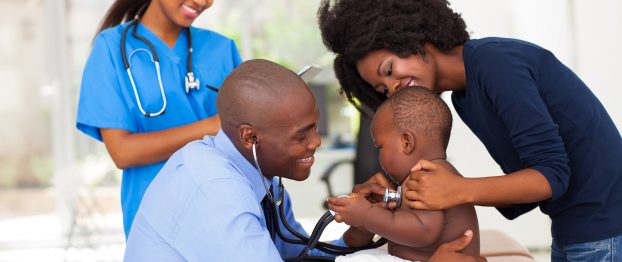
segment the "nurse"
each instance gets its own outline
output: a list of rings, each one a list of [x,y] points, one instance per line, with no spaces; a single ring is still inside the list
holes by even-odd
[[[213,0],[116,0],[108,11],[95,40],[83,74],[77,117],[77,129],[104,143],[112,159],[118,168],[123,169],[121,196],[124,229],[127,236],[145,190],[168,158],[177,150],[189,142],[207,135],[215,135],[221,126],[216,106],[216,90],[227,75],[242,62],[236,46],[232,40],[212,31],[191,27],[192,22],[205,10],[213,4]],[[157,57],[159,69],[153,61]]]

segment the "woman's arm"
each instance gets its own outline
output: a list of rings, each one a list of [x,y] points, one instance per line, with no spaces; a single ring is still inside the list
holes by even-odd
[[[111,157],[117,167],[123,169],[130,167],[152,164],[166,160],[176,151],[191,141],[199,139],[206,135],[213,135],[217,133],[220,128],[220,119],[218,115],[189,124],[160,131],[141,133],[132,133],[126,130],[101,128],[100,131],[102,138]]]
[[[475,178],[465,178],[457,175],[451,170],[441,165],[426,160],[422,160],[414,167],[409,179],[405,182],[406,188],[404,196],[409,207],[417,209],[430,209],[434,210],[445,209],[463,204],[469,204],[493,206],[502,206],[514,204],[537,202],[551,198],[552,191],[547,179],[541,173],[534,169],[528,168],[503,176]]]

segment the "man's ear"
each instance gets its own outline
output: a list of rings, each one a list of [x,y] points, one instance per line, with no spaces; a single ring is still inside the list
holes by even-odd
[[[253,144],[258,142],[257,133],[255,128],[254,127],[247,124],[242,124],[238,129],[240,137],[240,140],[243,147],[250,150],[252,148]]]
[[[408,131],[404,131],[400,136],[401,140],[401,145],[402,149],[405,154],[409,154],[413,152],[415,148],[416,144],[416,137],[412,132]]]

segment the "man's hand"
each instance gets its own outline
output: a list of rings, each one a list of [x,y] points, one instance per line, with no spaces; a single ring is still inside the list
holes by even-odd
[[[404,196],[406,204],[413,209],[442,210],[468,203],[463,195],[465,178],[455,174],[454,172],[441,165],[424,160],[420,160],[411,170],[409,178],[405,181]]]
[[[370,178],[364,183],[355,185],[352,192],[362,196],[368,199],[371,203],[382,202],[383,197],[385,188],[390,188],[390,183],[382,173],[377,173]]]
[[[458,252],[462,251],[471,241],[473,236],[473,232],[471,230],[467,230],[464,235],[457,239],[440,245],[433,254],[429,261],[430,262],[443,262],[447,261],[464,262],[486,262],[487,260],[482,257],[476,257],[465,255]]]
[[[336,212],[335,219],[336,222],[344,222],[351,226],[358,227],[363,226],[368,213],[373,207],[372,203],[362,196],[355,193],[351,193],[349,198],[345,197],[339,198],[331,197],[327,199],[328,203],[329,203],[328,208]]]

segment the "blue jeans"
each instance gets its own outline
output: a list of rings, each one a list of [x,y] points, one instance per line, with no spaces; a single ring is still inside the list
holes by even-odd
[[[551,262],[584,262],[622,262],[622,234],[614,237],[596,241],[562,246],[553,239],[551,254]]]

